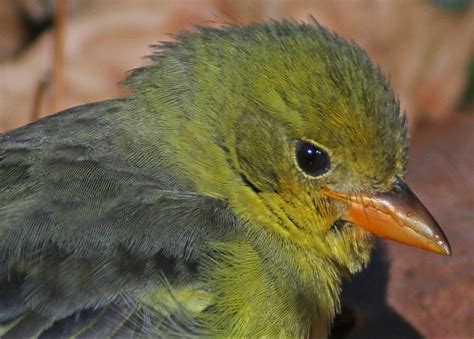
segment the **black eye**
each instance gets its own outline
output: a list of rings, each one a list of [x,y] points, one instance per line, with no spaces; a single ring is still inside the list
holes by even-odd
[[[305,174],[316,177],[323,174],[330,169],[330,162],[329,157],[326,152],[321,149],[313,144],[309,142],[300,140],[296,144],[296,157],[297,163],[300,168]]]

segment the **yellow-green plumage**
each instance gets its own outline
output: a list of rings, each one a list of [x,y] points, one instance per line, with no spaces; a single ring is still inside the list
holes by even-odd
[[[407,143],[405,120],[399,116],[399,105],[385,79],[362,50],[316,25],[284,21],[243,27],[201,28],[195,33],[180,33],[173,43],[161,44],[150,65],[132,72],[125,83],[131,90],[127,98],[77,107],[0,136],[0,288],[0,310],[0,322],[5,322],[7,335],[25,334],[51,336],[87,335],[148,336],[160,335],[306,337],[312,323],[314,333],[325,337],[339,304],[340,282],[346,274],[358,271],[368,262],[372,239],[369,234],[348,224],[335,228],[345,207],[322,194],[322,187],[347,193],[388,191],[405,168]],[[330,156],[330,170],[313,178],[302,171],[295,158],[295,143],[299,140],[311,141]],[[25,326],[7,327],[19,317],[37,315],[45,319],[34,332]]]

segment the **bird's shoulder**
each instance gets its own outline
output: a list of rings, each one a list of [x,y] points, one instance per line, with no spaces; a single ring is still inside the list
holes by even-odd
[[[41,333],[76,333],[93,320],[94,326],[87,333],[116,330],[123,325],[129,330],[143,321],[143,312],[136,309],[137,293],[141,293],[151,286],[158,286],[164,282],[173,285],[188,280],[195,273],[199,264],[200,251],[205,242],[224,238],[235,231],[236,218],[227,210],[225,202],[197,194],[187,186],[174,180],[175,174],[159,158],[159,149],[150,150],[137,143],[139,130],[133,131],[124,121],[131,113],[126,100],[113,100],[73,108],[0,136],[0,324],[4,324],[3,331],[8,335],[37,335]]]

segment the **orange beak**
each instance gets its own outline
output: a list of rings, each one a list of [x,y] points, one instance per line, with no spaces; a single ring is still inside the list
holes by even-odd
[[[425,207],[405,183],[398,178],[393,189],[387,193],[380,193],[370,196],[358,195],[354,196],[350,196],[324,189],[323,191],[326,196],[346,203],[347,207],[346,214],[341,218],[367,230],[377,236],[393,240],[409,245],[430,251],[446,255],[451,255],[451,249],[448,241],[442,230],[436,221]]]

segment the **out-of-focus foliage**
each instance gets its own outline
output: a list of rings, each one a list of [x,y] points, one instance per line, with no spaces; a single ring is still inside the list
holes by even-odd
[[[472,0],[432,0],[433,2],[434,3],[442,8],[444,8],[450,10],[454,12],[462,12],[468,10],[469,8],[472,4]]]

